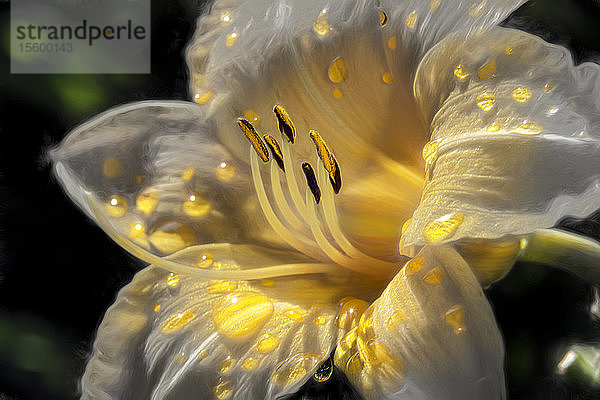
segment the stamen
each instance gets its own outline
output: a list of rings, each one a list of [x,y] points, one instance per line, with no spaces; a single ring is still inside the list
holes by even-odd
[[[319,204],[321,197],[321,192],[316,180],[314,172],[310,164],[306,162],[302,164],[302,169],[305,175],[308,187],[312,193],[316,203]]]
[[[288,141],[293,144],[296,138],[296,130],[289,116],[283,107],[276,105],[273,110],[278,120],[278,124],[280,132],[287,137]]]
[[[263,162],[267,162],[269,159],[268,151],[264,143],[260,137],[251,123],[245,119],[239,117],[237,121],[241,130],[247,138],[256,152]]]
[[[310,130],[310,135],[316,147],[319,156],[329,174],[329,179],[331,183],[333,189],[336,194],[338,194],[342,184],[340,171],[339,167],[335,158],[329,149],[325,142],[317,131]]]
[[[265,134],[264,139],[266,143],[269,148],[272,155],[280,169],[285,172],[284,164],[283,159],[283,155],[279,146],[275,138],[274,138],[270,135],[266,135]]]
[[[287,200],[286,200],[282,190],[279,172],[276,167],[274,163],[272,163],[270,172],[271,178],[271,184],[275,200],[275,204],[276,203],[281,213],[284,217],[287,223],[297,230],[304,230],[305,226],[296,216],[288,204]]]
[[[267,198],[261,176],[256,153],[250,150],[251,170],[254,184],[261,208],[265,217],[275,232],[285,241],[291,246],[303,253],[318,260],[327,260],[327,257],[321,252],[316,251],[315,247],[301,240],[290,232],[279,220],[273,210]]]
[[[285,171],[286,181],[293,203],[296,208],[302,219],[306,220],[306,206],[303,201],[300,192],[296,178],[294,169],[292,166],[294,165],[290,148],[290,143],[284,139],[282,142],[282,149],[285,163],[288,167]]]

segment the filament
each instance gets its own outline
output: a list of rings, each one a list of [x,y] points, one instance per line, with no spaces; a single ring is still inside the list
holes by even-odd
[[[270,172],[271,178],[271,183],[276,204],[283,215],[286,221],[294,228],[298,230],[302,230],[305,226],[296,216],[289,206],[288,202],[285,198],[281,187],[281,183],[279,173],[274,163],[271,163],[271,168]]]

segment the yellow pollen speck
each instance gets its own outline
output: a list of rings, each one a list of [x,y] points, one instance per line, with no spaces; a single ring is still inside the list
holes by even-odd
[[[488,111],[492,109],[494,106],[496,100],[494,94],[486,91],[478,95],[477,94],[476,100],[477,104],[480,109],[484,111]]]
[[[275,336],[268,334],[264,334],[258,341],[256,347],[258,352],[263,354],[271,352],[277,348],[279,344],[279,339]]]
[[[179,278],[178,274],[174,273],[170,273],[167,278],[167,285],[173,288],[177,286],[179,283]]]
[[[410,29],[413,29],[415,26],[418,20],[418,13],[415,11],[413,11],[406,17],[405,22],[406,26]]]
[[[205,215],[209,212],[211,207],[209,203],[202,196],[195,194],[191,194],[188,198],[183,204],[183,212],[187,215],[193,217],[200,217]]]
[[[322,325],[326,323],[326,317],[324,316],[320,315],[315,317],[314,322],[317,325]]]
[[[454,69],[454,74],[458,79],[463,80],[469,77],[470,75],[462,64],[458,64]]]
[[[186,168],[182,174],[182,178],[184,181],[188,181],[193,177],[194,173],[194,167],[192,166],[190,166]]]
[[[473,3],[469,6],[468,13],[471,18],[477,18],[483,14],[487,2],[484,0],[480,0],[482,1],[477,1]]]
[[[235,281],[212,280],[205,290],[210,294],[221,293],[227,293],[237,289],[238,285],[239,284]]]
[[[405,319],[405,314],[401,311],[396,311],[389,317],[388,317],[384,323],[385,327],[389,330],[393,329],[396,325],[404,321]]]
[[[444,318],[446,323],[454,329],[454,333],[457,335],[464,333],[465,329],[464,323],[465,315],[464,308],[460,305],[455,305],[450,307],[446,313]]]
[[[230,357],[232,356],[227,356],[220,366],[220,370],[223,374],[224,373],[231,369],[235,362],[235,360]]]
[[[296,310],[290,309],[292,310],[289,310],[285,311],[284,315],[289,319],[295,322],[300,322],[303,320],[303,316],[302,313]]]
[[[216,329],[219,333],[230,339],[243,338],[250,336],[263,326],[272,316],[274,309],[273,303],[265,296],[252,292],[233,292],[222,298],[220,302],[213,308],[212,315],[213,322]]]
[[[437,267],[435,268],[434,268],[424,275],[423,280],[428,284],[432,286],[436,286],[440,285],[443,281],[444,277],[444,273],[442,269],[438,267]]]
[[[155,302],[156,303],[153,303],[152,307],[152,311],[156,313],[160,311],[161,307],[161,305],[160,304]]]
[[[382,9],[378,9],[379,22],[381,26],[383,26],[387,25],[388,21],[388,17],[387,13],[383,10]]]
[[[103,174],[108,178],[116,178],[122,175],[123,171],[123,166],[122,161],[114,157],[110,157],[104,160],[103,167]]]
[[[401,234],[403,235],[406,231],[410,225],[412,221],[412,218],[408,218],[403,224],[401,230]]]
[[[226,38],[225,42],[227,47],[230,47],[234,45],[238,38],[238,34],[235,32],[231,33],[226,37]]]
[[[146,189],[140,193],[136,199],[136,208],[147,216],[151,214],[156,208],[159,202],[158,194],[151,189]]]
[[[326,35],[330,32],[331,28],[328,22],[328,11],[327,9],[323,9],[315,20],[313,26],[313,28],[314,32],[321,36],[325,36]]]
[[[209,253],[204,253],[206,254],[202,254],[197,257],[197,266],[200,268],[204,268],[202,269],[208,268],[212,265],[213,259],[211,254]]]
[[[188,310],[183,312],[174,314],[169,317],[163,324],[161,329],[163,333],[172,333],[178,331],[186,326],[195,318],[195,315],[192,311]]]
[[[217,166],[215,173],[218,180],[222,182],[230,182],[235,176],[236,171],[234,166],[230,163],[226,161],[221,161]]]
[[[449,214],[432,221],[426,225],[423,235],[426,242],[431,244],[435,244],[443,241],[452,236],[463,222],[464,218],[463,213],[455,213],[453,214]]]
[[[220,377],[213,390],[215,397],[219,400],[225,400],[230,398],[233,393],[233,386],[231,382]]]
[[[541,125],[540,125],[535,122],[527,120],[524,120],[514,132],[519,134],[528,135],[532,135],[539,134],[542,130],[543,129]]]
[[[339,99],[343,97],[343,94],[339,88],[334,88],[333,92],[332,93],[334,98]]]
[[[331,82],[335,83],[339,83],[343,82],[347,79],[348,75],[348,70],[345,61],[342,57],[336,57],[331,63],[328,69],[328,76]]]
[[[478,71],[478,75],[479,79],[484,80],[491,79],[496,77],[497,67],[495,59],[489,59],[484,65],[480,67]]]
[[[152,245],[162,254],[170,254],[182,249],[196,242],[196,237],[192,228],[177,221],[164,221],[154,226],[150,231],[149,240]]]
[[[262,286],[267,287],[272,287],[275,285],[275,281],[272,279],[261,279],[259,282]]]
[[[430,8],[430,13],[435,13],[441,4],[441,0],[431,0],[429,10]]]
[[[397,47],[397,40],[396,36],[392,36],[388,39],[387,44],[388,48],[392,50],[395,50]]]
[[[404,269],[405,275],[408,276],[414,275],[416,272],[420,271],[424,264],[424,258],[420,256],[417,256],[405,264]]]
[[[245,110],[243,114],[245,119],[246,119],[251,122],[254,126],[258,126],[260,122],[261,119],[259,115],[254,111],[250,109],[246,110]]]
[[[529,88],[521,87],[516,87],[512,92],[512,96],[515,101],[520,103],[524,103],[528,101],[532,96],[532,92]]]
[[[383,82],[387,84],[391,84],[393,82],[393,78],[391,74],[389,72],[385,72],[382,76],[382,78]]]
[[[513,48],[509,47],[506,47],[504,51],[505,54],[508,55],[512,55],[513,53]]]
[[[495,132],[499,131],[500,127],[498,123],[494,122],[493,122],[489,124],[486,130],[489,132]]]
[[[111,217],[118,218],[123,217],[126,213],[128,208],[128,204],[127,200],[123,197],[114,195],[109,197],[106,201],[105,206],[104,204],[104,209],[107,215]]]
[[[251,357],[247,359],[242,363],[242,368],[249,371],[256,369],[260,361],[254,358]]]
[[[215,92],[211,91],[206,91],[202,93],[196,93],[194,96],[194,101],[199,104],[203,104],[207,102],[211,99]]]
[[[549,81],[544,84],[543,89],[545,92],[549,92],[554,88],[555,84],[553,82]]]

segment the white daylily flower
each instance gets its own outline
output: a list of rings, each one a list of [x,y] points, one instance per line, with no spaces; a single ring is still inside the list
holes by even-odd
[[[500,278],[512,265],[523,243],[522,238],[569,215],[584,216],[597,208],[599,197],[598,65],[574,66],[566,50],[519,31],[494,26],[524,1],[497,0],[367,1],[220,0],[201,19],[187,54],[195,103],[147,101],[115,108],[76,128],[53,153],[56,174],[74,201],[125,249],[153,265],[139,272],[104,316],[82,383],[83,399],[271,399],[296,391],[335,350],[335,364],[367,399],[504,399],[503,342],[481,287]],[[315,379],[328,379],[325,367]]]

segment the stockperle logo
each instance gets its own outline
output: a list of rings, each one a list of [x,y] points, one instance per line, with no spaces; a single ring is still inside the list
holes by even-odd
[[[105,0],[83,1],[45,0],[12,0],[11,5],[11,73],[150,73],[150,0]]]

